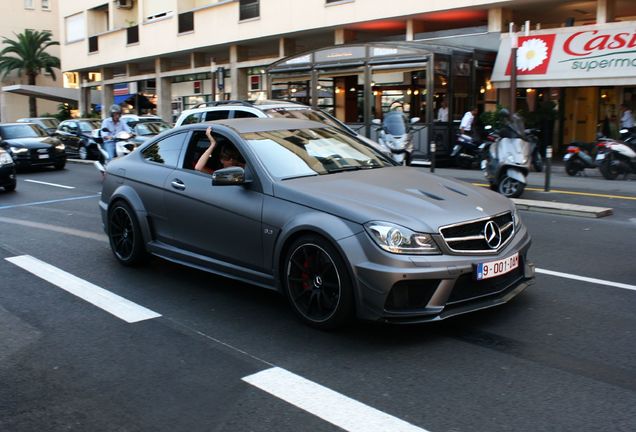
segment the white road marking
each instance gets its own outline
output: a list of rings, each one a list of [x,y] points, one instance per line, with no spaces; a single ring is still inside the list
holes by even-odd
[[[565,273],[548,270],[537,268],[535,272],[553,276],[588,282],[603,285],[621,288],[636,291],[636,285],[632,285],[616,282],[609,281],[593,278],[581,276]]]
[[[354,432],[426,432],[426,430],[418,427],[371,407],[350,398],[281,368],[274,367],[243,378],[242,380],[347,431]]]
[[[58,184],[40,181],[33,180],[29,179],[26,179],[23,181],[27,182],[40,184],[52,186],[61,188],[70,189],[75,189],[75,187],[62,185]]]
[[[63,202],[67,201],[80,200],[98,197],[102,194],[93,194],[93,195],[74,197],[60,199],[43,201],[38,202],[34,202],[19,204],[0,206],[0,210],[5,209],[9,209],[21,207],[40,205],[44,205],[49,204]]]
[[[0,217],[0,222],[24,226],[41,229],[84,238],[96,240],[104,242],[108,242],[108,238],[106,235],[97,233],[69,228],[48,224],[17,219],[12,218]]]
[[[82,279],[28,255],[23,255],[4,259],[60,288],[84,300],[129,323],[133,323],[149,319],[160,317],[161,315]]]

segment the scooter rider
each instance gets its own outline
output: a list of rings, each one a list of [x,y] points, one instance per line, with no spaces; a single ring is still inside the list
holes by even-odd
[[[104,149],[108,155],[108,160],[114,159],[116,152],[116,144],[113,138],[118,132],[124,131],[130,133],[132,133],[126,122],[120,120],[122,112],[121,107],[116,104],[111,105],[109,112],[111,117],[103,119],[101,126]]]

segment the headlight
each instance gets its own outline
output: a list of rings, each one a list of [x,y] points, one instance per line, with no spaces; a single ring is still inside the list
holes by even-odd
[[[13,163],[13,160],[11,156],[6,152],[0,152],[0,166],[8,165]]]
[[[65,149],[65,145],[62,143],[58,144],[54,147],[58,150],[63,150]]]
[[[429,254],[439,254],[440,252],[431,235],[427,234],[414,232],[404,227],[386,222],[379,222],[374,221],[364,224],[366,230],[375,242],[383,249],[391,253],[420,255]]]
[[[17,147],[10,147],[12,153],[15,154],[21,154],[28,153],[29,150],[27,148]]]
[[[515,232],[517,231],[521,224],[521,220],[520,217],[519,212],[516,207],[515,207],[512,212],[514,228],[515,228]]]

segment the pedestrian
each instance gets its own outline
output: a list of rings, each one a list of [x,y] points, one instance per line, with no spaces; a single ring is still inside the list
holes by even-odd
[[[442,122],[448,122],[448,109],[446,101],[442,100],[440,105],[441,105],[439,109],[438,110],[437,117],[437,121]]]
[[[467,135],[471,136],[474,132],[474,128],[473,126],[475,122],[475,117],[478,111],[476,107],[473,107],[465,113],[460,123],[459,129],[461,134]]]
[[[629,108],[625,103],[621,103],[620,106],[621,111],[620,126],[621,129],[628,129],[630,132],[634,126],[634,120],[632,112]]]

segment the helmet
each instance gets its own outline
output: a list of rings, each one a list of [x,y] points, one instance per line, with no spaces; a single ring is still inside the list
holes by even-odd
[[[110,114],[116,113],[120,113],[121,115],[122,110],[120,106],[117,104],[113,104],[112,106],[111,104],[110,111],[109,109]]]
[[[503,108],[499,111],[498,115],[500,119],[506,119],[510,117],[510,113],[508,109],[504,108]]]

